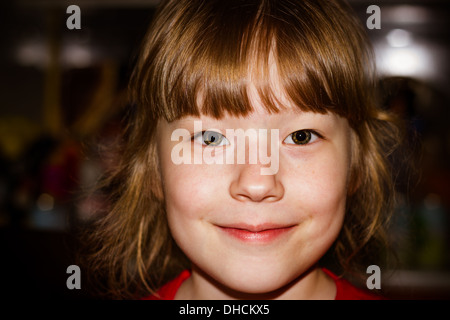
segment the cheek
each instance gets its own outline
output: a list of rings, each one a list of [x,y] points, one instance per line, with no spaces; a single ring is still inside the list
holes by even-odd
[[[166,211],[170,220],[171,216],[176,217],[176,221],[182,221],[179,223],[187,223],[206,219],[217,210],[217,204],[222,202],[226,194],[226,190],[224,190],[226,174],[223,173],[223,168],[219,166],[194,164],[189,164],[175,165],[172,162],[166,163],[162,171],[163,185],[164,195],[166,203]]]
[[[172,164],[167,163],[162,169],[163,187],[166,207],[166,211],[169,228],[174,239],[186,255],[190,255],[192,248],[197,247],[200,242],[195,235],[199,233],[197,221],[202,218],[204,211],[200,210],[202,206],[201,198],[197,196],[198,190],[202,185],[198,179],[196,174],[191,170],[193,166],[181,165],[177,166]]]
[[[322,209],[341,208],[342,210],[345,205],[347,190],[348,170],[345,164],[340,165],[336,162],[333,164],[328,164],[319,166],[311,171],[310,182],[309,184],[314,191],[314,196],[312,200],[316,205],[319,211],[324,211]]]
[[[191,200],[194,199],[196,186],[199,182],[195,170],[194,172],[196,166],[182,164],[177,166],[171,159],[172,144],[161,144],[159,150],[159,157],[161,173],[162,184],[165,202],[166,202],[166,209],[169,216],[174,213],[178,213],[184,211],[188,212],[191,205],[196,203]]]
[[[163,176],[163,187],[166,204],[166,208],[169,215],[173,214],[189,216],[193,215],[197,212],[196,208],[200,205],[199,197],[197,197],[199,190],[205,185],[205,181],[200,181],[199,176],[195,171],[185,165],[178,166],[174,165],[167,165],[167,168],[162,172]]]
[[[340,161],[336,158],[332,157],[322,157],[322,159],[314,158],[296,165],[289,168],[295,167],[295,173],[291,170],[291,175],[286,175],[289,179],[288,185],[297,192],[298,196],[293,198],[300,200],[314,203],[317,207],[341,200],[345,197],[347,189],[348,175],[348,161]]]
[[[323,237],[327,234],[331,235],[337,232],[342,224],[343,218],[345,214],[349,162],[347,157],[343,153],[329,152],[322,155],[302,161],[298,161],[295,165],[291,163],[288,167],[296,169],[288,175],[285,171],[284,176],[289,179],[287,181],[289,193],[286,197],[290,199],[291,206],[296,208],[297,214],[302,215],[304,219],[309,220],[308,236],[312,238]]]
[[[217,182],[217,175],[220,171],[218,167],[213,171],[213,166],[205,167],[202,165],[197,164],[195,165],[168,165],[164,173],[164,188],[168,223],[172,236],[178,245],[190,260],[199,265],[207,265],[209,260],[215,249],[209,245],[214,242],[215,238],[208,221],[215,215],[223,203],[223,198],[224,190],[218,190],[223,187],[223,184]]]

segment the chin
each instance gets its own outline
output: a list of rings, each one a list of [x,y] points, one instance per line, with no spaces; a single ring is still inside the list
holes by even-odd
[[[270,270],[256,270],[252,268],[240,268],[240,270],[231,272],[227,274],[223,273],[221,276],[216,278],[227,288],[231,291],[235,291],[237,296],[242,295],[259,295],[272,293],[282,288],[295,279],[297,275],[290,276],[285,272],[279,272],[284,269]],[[243,269],[247,269],[244,272]]]

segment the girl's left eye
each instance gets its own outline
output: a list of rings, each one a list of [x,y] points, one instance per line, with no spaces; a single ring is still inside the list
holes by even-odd
[[[203,145],[216,147],[217,146],[229,145],[229,141],[220,133],[215,131],[203,131],[194,135],[193,140],[198,142],[202,144]]]
[[[289,144],[301,145],[305,145],[315,141],[319,138],[319,135],[315,132],[311,130],[298,130],[288,135],[288,137],[282,142]]]

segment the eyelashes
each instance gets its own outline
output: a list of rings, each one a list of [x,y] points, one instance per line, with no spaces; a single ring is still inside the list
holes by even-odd
[[[302,146],[310,144],[320,139],[324,139],[325,138],[314,130],[310,129],[301,129],[303,130],[298,130],[291,133],[283,140],[283,143],[294,145],[298,145]],[[208,146],[215,147],[229,145],[230,143],[228,139],[223,135],[216,131],[205,130],[194,134],[191,139],[195,142],[202,144],[204,146]]]
[[[285,138],[283,142],[287,144],[304,145],[306,145],[315,141],[318,139],[323,139],[323,136],[322,136],[315,131],[310,129],[306,129],[302,130],[299,130],[294,132],[290,134]]]
[[[211,146],[215,147],[217,146],[230,145],[229,141],[225,138],[225,136],[218,132],[214,131],[203,131],[193,135],[192,140],[196,142],[198,142],[205,146]]]

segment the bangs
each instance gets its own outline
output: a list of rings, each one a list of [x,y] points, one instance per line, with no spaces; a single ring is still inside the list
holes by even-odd
[[[250,88],[256,88],[257,95],[268,112],[273,113],[294,106],[302,110],[322,113],[333,112],[345,117],[352,122],[360,120],[364,115],[368,106],[368,95],[371,91],[371,53],[367,41],[358,21],[348,14],[349,7],[327,1],[318,1],[313,3],[297,2],[293,11],[285,1],[233,1],[171,1],[163,9],[154,25],[159,25],[159,29],[150,29],[141,58],[133,76],[132,87],[135,102],[146,110],[151,118],[158,119],[162,117],[169,122],[188,115],[198,116],[202,114],[218,118],[225,115],[244,116],[252,112],[253,108],[249,94]]]

